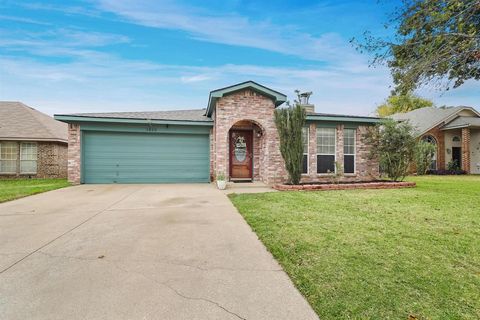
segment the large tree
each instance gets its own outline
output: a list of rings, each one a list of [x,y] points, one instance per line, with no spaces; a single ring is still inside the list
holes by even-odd
[[[392,95],[386,99],[386,101],[377,107],[376,112],[378,116],[382,117],[386,117],[392,115],[396,113],[403,113],[411,111],[417,109],[427,107],[431,107],[434,105],[432,101],[420,97],[410,93],[403,95]]]
[[[443,89],[455,88],[460,86],[467,80],[471,79],[480,80],[480,0],[402,0],[401,5],[395,9],[386,27],[394,30],[393,38],[378,38],[367,32],[365,36],[365,41],[358,44],[360,49],[375,53],[373,63],[385,63],[390,67],[395,85],[395,92],[404,94],[411,91],[424,84],[432,83]]]

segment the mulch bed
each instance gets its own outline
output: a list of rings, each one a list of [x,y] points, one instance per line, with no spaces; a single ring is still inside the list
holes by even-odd
[[[341,183],[336,184],[332,183],[317,183],[313,184],[291,185],[284,184],[278,185],[274,185],[273,188],[280,191],[300,191],[323,190],[339,190],[362,189],[388,189],[407,188],[411,188],[416,187],[416,182],[401,182],[379,181],[374,181],[372,182],[363,182]]]

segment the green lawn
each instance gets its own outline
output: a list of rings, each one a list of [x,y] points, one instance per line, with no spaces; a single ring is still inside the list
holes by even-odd
[[[419,184],[415,189],[295,192],[231,195],[231,200],[322,319],[407,319],[410,315],[419,319],[480,319],[480,176],[428,176],[409,178]]]
[[[66,179],[22,179],[16,180],[13,179],[9,180],[0,180],[0,203],[3,202],[23,197],[56,189],[64,187],[69,186],[69,184]]]

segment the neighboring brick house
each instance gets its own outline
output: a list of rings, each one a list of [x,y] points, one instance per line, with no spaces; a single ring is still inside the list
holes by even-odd
[[[0,101],[0,179],[11,178],[23,178],[27,177],[36,178],[67,178],[67,144],[68,140],[67,129],[67,125],[61,122],[55,120],[51,117],[40,112],[19,102],[12,102]]]
[[[99,113],[56,115],[56,119],[69,123],[69,158],[68,176],[71,183],[156,183],[207,182],[215,179],[219,173],[232,181],[261,181],[268,184],[283,183],[288,178],[280,152],[278,135],[274,120],[274,110],[286,101],[286,95],[251,81],[212,91],[206,109],[174,111]],[[305,150],[302,182],[330,181],[339,167],[345,172],[340,179],[349,181],[372,180],[378,178],[378,162],[368,159],[369,147],[364,143],[363,134],[367,127],[379,122],[378,118],[315,113],[312,105],[305,105],[307,112],[307,121],[304,131],[304,144]]]
[[[480,113],[471,107],[461,106],[456,107],[446,107],[438,108],[432,107],[419,109],[406,113],[393,115],[392,118],[399,121],[407,121],[416,129],[416,133],[419,138],[434,144],[438,147],[431,166],[431,170],[442,170],[447,169],[450,162],[455,162],[460,168],[468,173],[475,174],[480,174]]]

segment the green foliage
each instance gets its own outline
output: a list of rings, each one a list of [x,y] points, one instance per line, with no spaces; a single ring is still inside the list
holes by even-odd
[[[407,174],[408,168],[413,158],[416,141],[413,131],[413,127],[407,123],[403,122],[400,123],[392,120],[388,120],[380,124],[369,128],[364,136],[365,143],[371,146],[369,158],[379,160],[381,170],[387,177],[393,181],[403,180]]]
[[[421,140],[417,142],[415,148],[414,157],[416,166],[417,174],[422,175],[426,174],[433,160],[434,155],[436,151],[436,145],[433,144],[426,141]]]
[[[286,169],[289,175],[289,182],[293,184],[299,184],[302,170],[303,149],[302,134],[302,129],[306,120],[305,110],[298,104],[286,108],[276,109],[275,114],[275,122],[278,132],[280,140],[280,148],[281,154],[284,160]]]
[[[416,109],[428,107],[432,107],[434,105],[432,101],[420,97],[412,94],[408,93],[404,95],[392,95],[382,104],[377,107],[376,111],[377,115],[381,117],[386,117],[398,113],[405,113]]]
[[[40,193],[65,187],[70,186],[69,182],[65,179],[13,179],[11,180],[0,180],[0,203],[31,195]]]
[[[447,90],[451,87],[459,87],[467,80],[471,79],[480,80],[480,5],[478,0],[403,0],[401,6],[396,8],[386,27],[393,27],[395,34],[394,38],[377,38],[366,31],[364,43],[357,45],[360,49],[374,53],[374,63],[385,63],[390,67],[396,87],[395,91],[401,93],[409,92],[422,85],[429,83],[433,83],[443,87]]]
[[[227,180],[225,178],[225,174],[223,173],[217,173],[216,178],[217,181],[223,181]]]
[[[460,165],[456,159],[454,160],[452,160],[447,163],[447,170],[452,172],[460,170]]]

